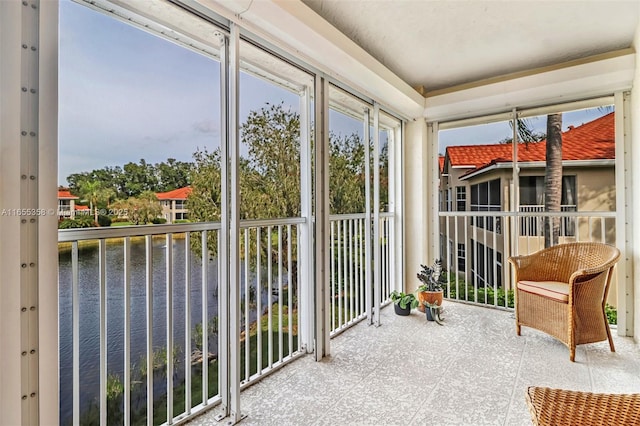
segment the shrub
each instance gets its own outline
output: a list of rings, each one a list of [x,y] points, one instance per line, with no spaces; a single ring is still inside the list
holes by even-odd
[[[176,220],[172,223],[190,223],[190,220],[186,219],[178,219],[180,220]]]
[[[510,290],[506,292],[503,288],[498,288],[495,290],[491,287],[485,287],[478,286],[477,293],[477,303],[485,304],[485,295],[487,304],[493,305],[497,295],[497,306],[505,307],[505,301],[507,307],[512,308],[514,307],[514,291]],[[450,276],[450,296],[448,295],[446,287],[444,290],[445,292],[445,297],[449,297],[450,299],[476,302],[476,290],[472,284],[467,285],[463,279],[458,279],[457,286],[456,285],[455,277],[452,273]]]
[[[88,216],[78,216],[74,219],[64,219],[58,223],[58,229],[86,228],[95,227],[97,226],[92,217]]]
[[[111,226],[112,220],[109,216],[103,215],[98,215],[98,219],[97,221],[100,227],[107,227]]]
[[[74,219],[64,219],[58,222],[58,229],[64,229],[77,228],[76,223]]]
[[[115,217],[111,219],[111,223],[118,223],[125,222],[129,222],[129,219],[125,217]]]
[[[152,224],[164,224],[168,221],[164,218],[156,217],[157,218],[153,218],[151,221]]]
[[[606,303],[605,308],[605,312],[609,324],[617,324],[617,311],[616,307],[614,307]]]

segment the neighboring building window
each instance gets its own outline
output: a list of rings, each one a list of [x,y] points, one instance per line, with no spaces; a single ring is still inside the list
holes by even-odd
[[[484,212],[491,211],[501,211],[501,202],[500,179],[493,180],[472,185],[470,186],[471,200],[470,211],[480,211]],[[475,226],[486,229],[493,232],[501,233],[501,217],[478,217],[475,222]]]
[[[457,262],[459,271],[465,271],[466,265],[466,253],[465,244],[463,243],[458,243],[457,246],[457,252],[458,260]]]
[[[456,189],[456,210],[459,211],[466,211],[466,187],[464,186],[457,186]]]
[[[520,212],[543,212],[545,201],[545,189],[544,176],[523,176],[519,178],[520,192]],[[576,176],[563,176],[562,181],[561,206],[561,211],[566,212],[573,212],[577,211],[576,185]],[[542,236],[544,232],[544,219],[537,217],[522,217],[520,220],[520,233],[524,236]],[[560,236],[575,236],[575,223],[576,219],[572,217],[561,218],[560,229]]]
[[[176,200],[175,205],[175,209],[184,209],[184,200]]]
[[[452,211],[451,189],[448,189],[444,190],[444,197],[445,197],[443,209],[445,211]]]

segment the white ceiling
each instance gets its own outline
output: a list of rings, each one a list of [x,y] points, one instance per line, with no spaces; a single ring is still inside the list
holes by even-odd
[[[630,47],[639,21],[640,1],[494,1],[346,0],[301,0],[308,6],[414,88],[422,86],[429,92],[502,75],[560,63],[611,51]]]

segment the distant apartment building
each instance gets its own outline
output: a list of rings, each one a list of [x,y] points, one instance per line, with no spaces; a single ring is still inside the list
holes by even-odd
[[[72,218],[75,216],[75,202],[79,197],[72,195],[69,190],[58,190],[58,215],[59,219]]]
[[[58,210],[57,215],[60,220],[65,219],[73,219],[76,215],[81,214],[90,214],[90,210],[88,206],[79,205],[75,204],[79,197],[72,195],[68,189],[58,189]]]
[[[192,190],[188,185],[187,187],[179,188],[168,192],[156,193],[156,195],[162,207],[162,217],[169,223],[173,223],[177,220],[183,220],[188,219],[188,210],[185,206],[187,198]]]
[[[513,147],[511,143],[487,145],[449,146],[440,158],[440,211],[453,212],[542,212],[544,208],[544,192],[546,141],[518,145],[518,192],[514,198],[513,169]],[[527,247],[528,252],[540,249],[544,244],[542,219],[538,217],[520,217],[516,221],[506,217],[490,216],[482,217],[469,215],[440,218],[440,248],[442,256],[453,269],[479,285],[503,286],[503,268],[507,268],[506,259],[511,252],[508,246],[514,241],[507,237],[516,233],[519,247]],[[614,112],[600,118],[577,127],[570,126],[563,134],[563,169],[561,211],[566,212],[615,212],[616,202],[615,179],[615,145]],[[560,221],[560,242],[596,240],[615,244],[614,218],[601,218],[595,221],[580,219],[576,217],[562,217]]]

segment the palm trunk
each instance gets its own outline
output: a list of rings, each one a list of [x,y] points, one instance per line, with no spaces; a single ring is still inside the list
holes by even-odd
[[[547,118],[546,162],[545,183],[545,212],[561,212],[562,179],[562,135],[561,131],[562,123],[562,114],[550,114]],[[559,217],[546,217],[544,231],[545,239],[545,247],[549,247],[558,243],[560,231],[560,222]]]

